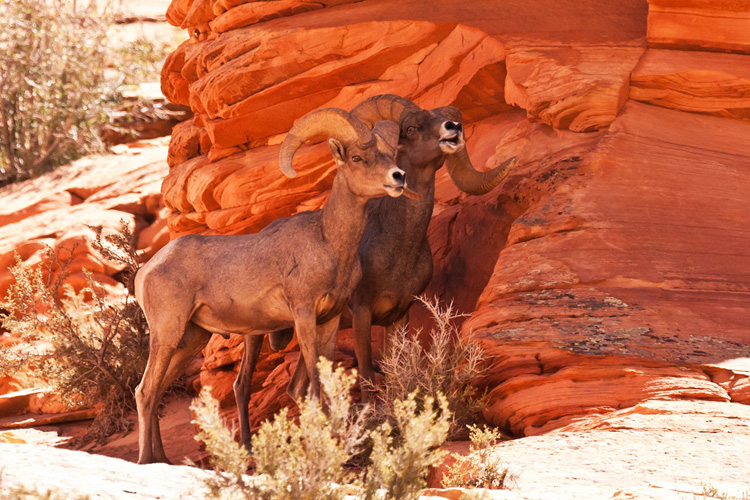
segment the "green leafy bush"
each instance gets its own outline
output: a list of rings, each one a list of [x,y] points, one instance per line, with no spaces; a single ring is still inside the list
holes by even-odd
[[[89,430],[87,437],[101,439],[115,432],[127,430],[132,426],[125,415],[135,408],[134,390],[145,368],[149,349],[145,320],[133,296],[128,293],[117,299],[107,297],[101,286],[95,282],[90,273],[86,273],[87,286],[77,292],[65,282],[74,251],[70,249],[48,250],[44,265],[25,266],[18,256],[11,271],[16,281],[9,289],[8,295],[0,305],[2,326],[21,338],[24,348],[6,347],[0,354],[0,374],[22,370],[47,384],[71,407],[103,405],[99,415]],[[94,246],[101,249],[111,259],[119,258],[121,262],[129,262],[125,274],[134,273],[136,267],[134,236],[123,220],[120,233],[102,237],[102,228],[95,228],[97,236]]]
[[[369,411],[366,406],[356,417],[352,411],[350,392],[357,374],[346,375],[342,367],[334,371],[331,362],[321,358],[319,365],[323,396],[326,402],[326,412],[318,401],[309,399],[301,404],[298,423],[289,419],[286,410],[282,410],[270,421],[264,422],[252,442],[256,473],[252,476],[245,475],[249,455],[233,438],[233,433],[224,427],[218,413],[218,405],[206,388],[193,408],[200,431],[196,438],[204,442],[211,456],[216,475],[207,484],[214,498],[278,500],[294,500],[343,499],[346,494],[356,494],[367,500],[378,498],[397,500],[414,500],[425,484],[428,467],[440,461],[445,454],[437,448],[446,440],[450,422],[450,414],[444,397],[425,405],[423,410],[418,410],[415,395],[394,403],[395,428],[387,422],[370,431],[365,430]],[[348,468],[347,464],[351,458],[359,453],[368,439],[372,444],[371,463],[362,468]]]
[[[0,0],[0,142],[0,185],[21,180],[41,174],[84,154],[101,149],[100,133],[110,122],[110,115],[122,101],[122,90],[136,78],[145,78],[144,71],[151,72],[155,62],[162,59],[162,53],[140,40],[128,46],[117,46],[110,39],[109,32],[116,18],[110,13],[98,14],[95,9],[77,9],[75,0]]]
[[[435,402],[443,394],[453,417],[450,432],[452,436],[463,431],[465,423],[476,415],[484,407],[485,402],[471,382],[484,371],[482,364],[485,357],[484,352],[479,343],[470,336],[462,339],[453,321],[461,315],[455,313],[451,304],[442,308],[437,298],[430,300],[423,297],[418,297],[435,319],[435,327],[431,330],[429,347],[425,350],[418,339],[420,332],[413,335],[408,334],[406,328],[396,333],[380,363],[380,368],[384,378],[382,385],[370,387],[378,396],[380,402],[375,409],[381,420],[393,421],[396,413],[395,402],[404,400],[411,394],[416,394],[419,409],[426,397]]]

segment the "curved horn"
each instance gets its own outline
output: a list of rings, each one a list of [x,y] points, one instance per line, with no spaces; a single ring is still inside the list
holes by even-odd
[[[292,165],[292,159],[297,150],[307,141],[318,136],[327,136],[336,138],[345,144],[350,144],[354,142],[367,143],[372,139],[371,131],[361,122],[345,111],[337,108],[327,108],[309,113],[298,120],[289,132],[282,143],[279,154],[279,160],[281,169],[287,177],[294,178],[297,174]]]
[[[407,109],[414,108],[419,109],[419,107],[410,100],[393,94],[387,94],[383,95],[379,95],[368,98],[358,105],[351,111],[351,115],[361,121],[371,129],[372,129],[377,121],[386,120],[394,121],[399,124],[403,112]]]
[[[463,150],[449,156],[445,163],[445,165],[451,178],[455,184],[460,190],[472,195],[479,195],[487,193],[499,184],[506,176],[510,170],[516,163],[518,157],[512,157],[494,169],[484,172],[479,172],[475,170],[469,158],[466,148],[461,149]]]

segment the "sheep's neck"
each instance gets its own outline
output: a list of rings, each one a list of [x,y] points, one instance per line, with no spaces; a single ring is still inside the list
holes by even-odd
[[[326,240],[343,261],[353,260],[363,235],[366,223],[366,207],[367,199],[357,196],[350,190],[345,179],[338,174],[334,180],[330,196],[328,201],[322,210],[322,217],[323,233]]]
[[[388,231],[395,229],[402,234],[394,238],[402,249],[406,245],[411,245],[419,249],[426,235],[427,229],[433,213],[435,188],[435,173],[439,166],[436,160],[436,165],[428,165],[419,169],[407,164],[398,165],[406,172],[407,185],[423,197],[419,200],[413,200],[403,196],[396,199],[384,200],[382,207],[385,217],[389,222]],[[442,157],[438,160],[442,163]]]

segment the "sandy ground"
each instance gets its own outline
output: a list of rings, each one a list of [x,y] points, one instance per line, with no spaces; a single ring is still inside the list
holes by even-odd
[[[485,492],[486,499],[531,500],[573,500],[622,499],[691,500],[707,498],[750,500],[750,406],[732,403],[682,401],[652,401],[612,414],[597,424],[597,429],[552,433],[505,442],[497,446],[495,452],[516,477],[509,491]],[[132,463],[138,453],[135,433],[116,439],[91,453],[49,447],[56,441],[41,429],[13,431],[17,437],[37,436],[36,444],[0,443],[1,487],[17,484],[44,489],[65,489],[90,495],[94,498],[202,498],[197,488],[202,471],[181,466],[138,466]],[[188,398],[173,398],[164,409],[163,426],[167,453],[175,463],[202,456],[189,423]],[[466,449],[466,443],[450,443],[449,449]]]

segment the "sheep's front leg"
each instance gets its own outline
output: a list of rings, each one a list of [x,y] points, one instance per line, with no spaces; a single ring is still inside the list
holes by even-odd
[[[303,368],[299,365],[303,362],[306,369],[306,374],[310,383],[307,396],[316,399],[320,400],[320,386],[319,375],[317,365],[319,354],[316,321],[314,310],[310,309],[296,310],[294,321],[301,355],[295,373],[294,378],[301,378],[302,374],[299,371]],[[294,380],[290,383],[290,387],[300,387]]]
[[[340,315],[337,315],[331,320],[317,327],[317,334],[319,350],[320,355],[333,362],[337,337],[340,321]]]
[[[306,395],[309,385],[309,379],[307,373],[307,369],[304,356],[300,353],[295,370],[287,388],[287,394],[299,405]]]
[[[337,334],[339,328],[340,318],[340,314],[327,323],[317,326],[316,338],[318,347],[318,353],[322,356],[332,361],[334,356]],[[297,366],[288,386],[287,393],[298,403],[301,401],[310,386],[305,355],[301,353]],[[302,348],[301,342],[299,347]]]
[[[251,435],[249,421],[249,411],[248,407],[251,394],[251,386],[252,378],[264,339],[264,335],[248,335],[244,337],[244,351],[240,366],[239,372],[233,386],[239,418],[241,443],[250,451]]]

